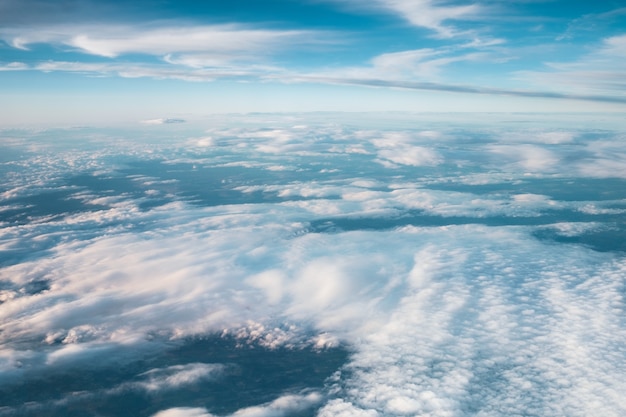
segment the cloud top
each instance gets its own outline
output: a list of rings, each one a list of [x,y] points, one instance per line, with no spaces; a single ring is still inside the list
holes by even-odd
[[[4,131],[9,149],[22,157],[4,164],[17,174],[8,176],[0,200],[0,261],[0,386],[26,399],[1,411],[8,415],[50,406],[58,409],[103,395],[109,398],[124,392],[164,399],[184,390],[190,401],[164,402],[145,413],[156,415],[284,416],[318,410],[320,415],[461,415],[499,409],[501,413],[558,416],[567,408],[572,415],[621,414],[626,408],[619,394],[624,391],[623,279],[626,263],[622,241],[626,170],[622,123],[563,115],[561,120],[524,115],[484,116],[483,121],[431,114],[340,115],[267,115],[222,116],[188,126],[176,137],[158,129],[145,141],[143,127],[130,131],[95,129]],[[308,360],[299,363],[312,376],[298,374],[299,382],[223,412],[213,409],[197,387],[240,379],[252,368],[271,374],[287,369],[299,354]],[[120,382],[85,387],[83,392],[54,399],[25,388],[62,370],[97,374],[148,360]],[[274,361],[249,362],[193,356],[205,345],[191,343],[209,336],[258,353],[275,352]],[[333,368],[328,379],[318,371],[326,359]],[[348,347],[350,354],[341,356],[336,346]]]

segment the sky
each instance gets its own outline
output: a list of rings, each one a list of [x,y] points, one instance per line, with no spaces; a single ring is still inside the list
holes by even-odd
[[[511,0],[506,2],[490,0],[469,1],[407,0],[297,0],[179,1],[0,0],[0,103],[4,109],[0,122],[4,124],[107,122],[162,117],[191,118],[214,113],[309,111],[498,111],[511,112],[624,111],[626,107],[626,9],[622,1]]]

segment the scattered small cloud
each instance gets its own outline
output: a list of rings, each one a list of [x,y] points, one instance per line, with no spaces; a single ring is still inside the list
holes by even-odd
[[[316,392],[299,395],[287,395],[280,397],[269,403],[262,405],[243,408],[225,417],[281,417],[301,412],[308,409],[317,404],[322,400],[322,396]],[[214,417],[214,415],[209,413],[205,408],[172,408],[155,413],[152,417]]]
[[[140,382],[134,383],[134,386],[150,391],[157,391],[173,389],[186,385],[194,384],[202,380],[215,379],[221,376],[224,372],[225,366],[220,364],[188,363],[190,364],[172,366],[165,368],[159,368],[150,370],[140,375],[145,380]]]
[[[180,407],[176,408],[172,408],[158,412],[151,417],[216,417],[210,413],[204,408]]]
[[[187,121],[183,119],[173,118],[158,118],[156,119],[150,119],[142,120],[141,123],[143,124],[152,125],[173,124],[177,124],[184,123]]]

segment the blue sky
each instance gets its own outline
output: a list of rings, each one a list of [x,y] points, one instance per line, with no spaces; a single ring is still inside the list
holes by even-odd
[[[68,0],[64,1],[0,0],[0,102],[5,110],[0,118],[1,123],[122,121],[154,117],[191,117],[223,112],[284,111],[621,111],[626,110],[626,8],[621,1],[561,1],[557,0],[467,1],[411,0],[337,0],[141,1],[129,2]]]

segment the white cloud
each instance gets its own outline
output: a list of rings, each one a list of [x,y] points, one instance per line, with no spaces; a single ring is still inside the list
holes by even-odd
[[[495,145],[490,148],[491,153],[504,157],[504,161],[514,167],[532,173],[536,173],[551,172],[555,170],[559,167],[559,157],[551,151],[539,146],[527,144],[521,145]]]
[[[90,54],[113,58],[122,54],[139,53],[160,56],[181,53],[211,53],[219,63],[227,62],[239,57],[264,53],[273,47],[289,44],[311,42],[315,39],[314,32],[288,30],[284,31],[247,28],[242,25],[187,25],[183,28],[175,23],[154,28],[137,26],[98,26],[62,25],[45,28],[40,27],[27,29],[9,28],[0,31],[0,36],[16,48],[27,49],[30,44],[43,43],[62,44]]]
[[[346,4],[351,7],[361,9],[372,9],[384,10],[398,15],[413,25],[434,31],[437,37],[446,38],[450,38],[468,33],[455,28],[447,22],[452,21],[474,20],[484,13],[485,7],[476,3],[461,5],[442,4],[436,0],[377,0],[367,4],[353,0],[332,0],[341,3]]]
[[[6,27],[0,30],[0,38],[15,48],[27,50],[34,44],[44,43],[106,58],[114,58],[130,54],[142,54],[161,57],[163,64],[118,62],[112,59],[105,62],[71,62],[51,60],[32,65],[13,63],[2,66],[0,70],[14,70],[63,71],[87,74],[114,75],[126,78],[150,77],[160,79],[178,79],[188,81],[212,81],[218,78],[275,75],[280,75],[284,70],[270,64],[270,57],[291,48],[301,48],[315,44],[330,42],[332,36],[327,33],[313,31],[261,29],[239,24],[205,25],[182,24],[178,22],[162,22],[160,26],[150,25],[98,25],[60,24],[52,26],[18,27]]]
[[[213,81],[218,78],[229,77],[261,76],[266,74],[270,68],[256,65],[237,64],[227,64],[218,67],[200,68],[191,68],[172,65],[128,64],[100,62],[94,63],[55,61],[49,61],[22,68],[24,70],[36,70],[46,72],[71,72],[83,74],[105,75],[109,76],[116,75],[125,78],[138,78],[147,77],[159,79],[176,79],[193,82],[204,82]]]
[[[383,149],[378,152],[378,156],[383,159],[400,165],[423,166],[431,166],[440,164],[442,160],[441,156],[435,151],[431,149],[423,147],[412,146],[404,148]]]
[[[624,99],[624,91],[626,91],[626,72],[622,69],[626,67],[626,35],[619,35],[603,39],[592,52],[581,55],[578,59],[567,62],[545,62],[546,70],[534,70],[518,71],[515,77],[525,82],[553,91],[557,88],[566,89],[572,93],[589,94],[608,94],[618,99]]]
[[[186,385],[197,383],[198,381],[217,378],[223,374],[225,366],[220,364],[188,363],[189,364],[172,366],[165,368],[159,368],[150,370],[140,375],[146,380],[134,384],[139,387],[148,391],[155,391],[173,389]]]
[[[547,131],[543,129],[535,131],[531,130],[519,132],[520,131],[511,131],[503,132],[500,136],[503,142],[526,143],[537,143],[545,145],[553,145],[570,143],[576,140],[578,135],[575,131],[561,130]]]
[[[159,118],[155,119],[150,119],[142,120],[141,122],[142,124],[153,125],[171,124],[175,124],[184,123],[185,121],[184,119],[170,118]]]
[[[581,158],[576,165],[581,175],[598,178],[626,178],[626,147],[621,140],[599,140],[587,144],[586,149],[588,153],[586,158]]]
[[[374,146],[378,148],[377,156],[384,161],[388,161],[395,164],[417,166],[433,166],[442,163],[443,159],[439,153],[433,149],[423,146],[415,145],[425,139],[419,135],[411,135],[401,132],[391,132],[383,135],[383,138],[375,139],[371,141]]]
[[[28,65],[24,63],[20,62],[10,62],[10,63],[2,65],[0,65],[0,71],[20,71],[28,69]]]
[[[173,408],[161,411],[153,415],[152,417],[214,417],[214,415],[209,413],[206,409],[202,408],[180,407],[176,408]]]
[[[456,62],[471,61],[483,61],[489,56],[484,53],[477,52],[460,54],[444,48],[435,50],[436,49],[424,48],[426,49],[411,50],[382,54],[377,56],[372,59],[372,67],[370,71],[364,70],[360,77],[365,78],[378,78],[395,79],[399,78],[410,79],[431,79],[438,77],[443,67]]]
[[[580,236],[603,228],[602,216],[595,222],[561,222],[543,226],[418,225],[430,216],[467,216],[477,222],[540,215],[543,210],[557,209],[590,215],[619,214],[612,201],[559,201],[538,183],[524,183],[526,171],[571,176],[624,151],[621,136],[604,132],[579,140],[576,132],[565,135],[532,130],[527,144],[523,132],[511,139],[484,128],[478,141],[466,130],[436,134],[420,125],[418,131],[352,133],[349,129],[327,139],[322,128],[300,129],[300,135],[285,127],[212,131],[159,142],[159,146],[147,143],[118,148],[120,155],[192,162],[195,156],[206,166],[272,167],[280,165],[310,167],[305,177],[287,178],[275,184],[241,182],[237,190],[274,193],[297,200],[203,207],[179,202],[147,210],[136,210],[137,202],[126,196],[100,212],[75,214],[66,219],[0,228],[2,248],[57,238],[46,251],[27,251],[39,255],[0,269],[0,282],[7,283],[4,301],[0,306],[0,364],[3,384],[27,370],[35,375],[42,367],[89,366],[122,361],[120,345],[140,356],[148,335],[176,338],[218,331],[268,348],[347,343],[352,351],[348,362],[320,392],[296,394],[237,411],[233,416],[283,416],[320,405],[319,416],[374,416],[487,414],[497,406],[499,414],[559,416],[565,408],[573,415],[623,415],[625,385],[623,303],[625,261],[619,253],[599,253],[578,245],[561,245],[536,239],[532,232],[551,229],[562,236]],[[111,160],[110,154],[77,155],[44,149],[22,162],[29,175],[11,181],[16,188],[45,171],[53,184],[76,170],[103,169],[101,162]],[[117,389],[168,390],[218,376],[222,365],[193,363],[150,370]],[[390,172],[376,163],[382,152],[424,148],[441,151],[453,170],[440,176],[440,168]],[[177,408],[160,411],[157,416],[209,416],[206,408]],[[474,195],[468,184],[500,185],[504,191]],[[345,150],[356,141],[370,153],[346,154],[332,152],[333,145]],[[45,279],[50,289],[34,293],[22,291],[27,283]],[[364,230],[341,231],[341,220],[362,221]],[[133,183],[159,186],[159,179],[144,175],[132,176]],[[398,227],[377,227],[376,220],[407,220]],[[77,201],[94,201],[94,193],[76,189]],[[220,148],[196,146],[206,136]],[[263,153],[264,146],[279,147],[282,154]],[[325,234],[321,220],[336,228]],[[519,184],[538,186],[528,192]],[[22,195],[18,188],[5,198]],[[339,171],[331,172],[319,173],[322,167]]]
[[[284,395],[269,403],[263,405],[255,406],[240,409],[227,417],[280,417],[305,410],[319,403],[323,399],[319,393],[313,392],[313,393],[298,395]],[[151,417],[214,417],[205,408],[173,408],[161,411]]]
[[[339,83],[361,82],[365,84],[376,85],[376,82],[393,81],[420,81],[432,82],[445,80],[446,68],[456,63],[486,62],[498,59],[490,50],[489,44],[476,43],[474,47],[470,46],[442,47],[437,49],[425,48],[384,53],[377,55],[370,59],[367,65],[343,67],[312,72],[296,74],[284,73],[278,76],[288,80]],[[477,51],[467,52],[466,48],[478,49]]]
[[[316,392],[305,394],[306,395],[287,395],[280,397],[266,405],[249,407],[241,409],[232,414],[231,417],[280,417],[305,410],[321,402],[322,396]]]

